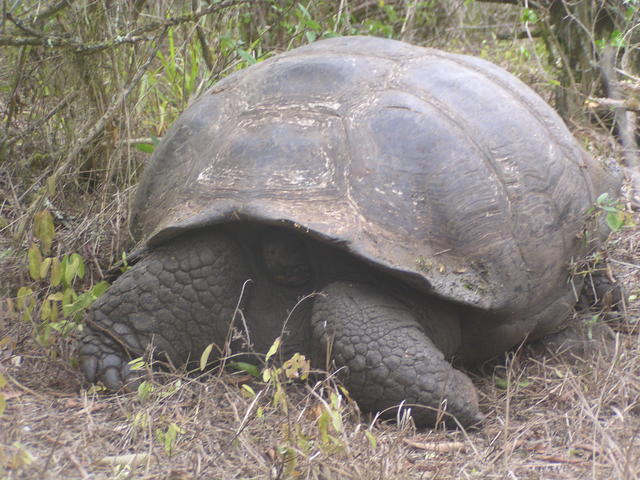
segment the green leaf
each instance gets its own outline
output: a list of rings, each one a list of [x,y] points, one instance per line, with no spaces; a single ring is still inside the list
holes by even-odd
[[[507,389],[508,387],[508,382],[506,379],[499,377],[494,377],[494,382],[497,387],[503,389]]]
[[[497,387],[505,390],[509,388],[509,386],[510,382],[506,379],[499,377],[494,377],[494,382]],[[517,387],[522,388],[526,387],[530,385],[529,381],[523,380],[525,381],[521,381],[514,383],[516,384],[511,383],[512,387],[514,385]]]
[[[243,49],[239,48],[238,47],[237,52],[237,53],[248,65],[252,65],[256,63],[257,61],[250,53]]]
[[[302,17],[305,18],[309,19],[312,18],[311,15],[308,10],[303,4],[299,3],[298,2],[298,7],[302,13]]]
[[[40,319],[44,321],[49,321],[50,319],[51,314],[52,310],[52,302],[48,300],[46,300],[42,302],[40,310]]]
[[[31,288],[23,286],[18,290],[17,297],[17,305],[18,309],[22,311],[31,309],[33,308],[32,297],[33,292]]]
[[[63,259],[61,267],[62,267],[62,276],[63,282],[65,286],[70,287],[73,283],[76,277],[82,278],[84,277],[85,269],[84,261],[80,255],[76,253],[74,253],[69,256],[65,256]]]
[[[61,292],[57,292],[53,294],[50,294],[47,298],[48,300],[57,301],[62,301],[63,299],[63,293]]]
[[[255,397],[256,395],[255,390],[248,385],[246,384],[242,384],[241,387],[244,390],[249,393],[251,397]]]
[[[286,360],[283,364],[283,368],[286,378],[293,379],[307,380],[310,370],[310,363],[305,356],[299,353],[295,353],[290,359]]]
[[[145,143],[137,143],[135,146],[138,150],[144,153],[152,154],[154,151],[155,147],[153,144]]]
[[[329,430],[330,416],[326,409],[324,409],[321,414],[318,418],[318,430],[322,444],[327,445],[329,442]]]
[[[68,308],[66,316],[70,316],[75,314],[81,312],[85,311],[96,299],[91,292],[84,292],[78,296]]]
[[[148,399],[150,395],[154,390],[154,389],[153,385],[149,382],[148,381],[144,381],[139,384],[137,391],[138,394],[141,399],[144,400]]]
[[[46,257],[42,262],[40,270],[40,278],[42,279],[46,278],[47,274],[48,274],[49,268],[52,263],[52,258],[50,257]]]
[[[340,402],[339,398],[334,392],[330,394],[332,408],[330,409],[330,413],[333,427],[336,432],[341,433],[343,432],[343,424],[341,415],[340,410]]]
[[[68,320],[64,320],[56,322],[51,322],[46,325],[57,331],[63,338],[67,336],[74,331],[79,329],[79,324],[75,322]],[[48,331],[47,334],[44,338],[49,339]]]
[[[537,15],[536,11],[528,8],[524,8],[522,13],[520,19],[522,23],[526,23],[535,24],[539,21],[538,15]]]
[[[209,344],[204,350],[200,358],[200,371],[204,371],[208,363],[208,360],[212,350],[213,346],[213,344]]]
[[[56,287],[61,283],[62,275],[62,271],[60,262],[58,258],[54,257],[51,264],[51,276],[50,280],[51,286]]]
[[[246,373],[256,378],[260,378],[260,369],[255,365],[245,362],[241,362],[233,361],[229,362],[229,366],[235,369]]]
[[[104,293],[110,286],[109,282],[105,281],[100,281],[100,282],[93,286],[91,290],[90,291],[91,293],[94,297],[96,299],[103,295]]]
[[[47,255],[50,251],[52,242],[55,235],[53,217],[48,210],[43,210],[34,214],[34,233],[36,237],[41,243],[43,252]]]
[[[146,364],[145,360],[141,357],[138,357],[128,362],[128,366],[131,371],[138,371],[144,369]]]
[[[65,318],[69,317],[73,312],[74,314],[73,307],[74,303],[77,298],[77,294],[75,292],[72,288],[66,288],[63,293],[62,306],[63,315]]]
[[[73,253],[71,256],[71,260],[76,269],[76,276],[80,278],[84,278],[85,272],[85,264],[83,258],[77,253]]]
[[[269,349],[265,357],[265,361],[268,361],[278,350],[280,346],[281,342],[281,337],[277,337]]]
[[[625,216],[623,212],[617,211],[609,212],[606,217],[606,222],[610,229],[614,232],[619,231],[625,224]]]
[[[156,431],[157,437],[164,445],[166,453],[170,454],[173,450],[178,434],[183,434],[186,432],[175,423],[172,422],[168,427],[166,433],[159,430]]]
[[[369,430],[365,430],[365,435],[367,438],[369,442],[370,446],[372,450],[375,450],[377,445],[377,439],[375,435]]]
[[[611,213],[616,213],[621,211],[618,208],[611,206],[604,205],[600,207],[603,211]]]
[[[627,46],[626,40],[625,42],[624,36],[620,31],[620,30],[615,29],[611,34],[611,43],[612,47],[623,48]]]
[[[36,244],[32,244],[28,251],[28,265],[29,273],[32,279],[37,281],[41,279],[40,275],[42,264],[42,256],[39,248]]]

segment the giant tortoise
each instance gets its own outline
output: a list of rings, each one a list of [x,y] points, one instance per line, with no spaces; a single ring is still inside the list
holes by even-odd
[[[263,354],[281,334],[283,353],[306,352],[318,366],[339,368],[348,391],[365,411],[391,411],[399,404],[410,406],[417,425],[432,425],[440,408],[465,427],[480,419],[476,392],[470,378],[451,364],[469,365],[565,328],[577,300],[569,276],[569,263],[583,259],[597,238],[586,212],[608,184],[608,175],[583,151],[558,116],[537,94],[504,70],[484,60],[372,37],[344,37],[324,40],[278,55],[226,77],[198,99],[181,115],[158,146],[140,181],[132,211],[131,230],[138,241],[139,261],[118,279],[89,312],[79,358],[86,377],[116,391],[134,377],[127,362],[150,350],[177,365],[197,360],[208,344]]]

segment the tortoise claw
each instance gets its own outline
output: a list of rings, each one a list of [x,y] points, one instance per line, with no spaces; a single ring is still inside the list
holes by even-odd
[[[112,345],[107,339],[90,333],[84,337],[80,353],[80,366],[86,378],[92,383],[101,382],[109,391],[117,391],[123,389],[130,390],[134,389],[138,382],[139,375],[134,371],[130,369],[129,364],[128,356],[117,346]]]

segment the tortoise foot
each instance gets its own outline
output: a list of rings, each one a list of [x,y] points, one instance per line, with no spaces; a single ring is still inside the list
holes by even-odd
[[[411,415],[417,426],[432,426],[442,422],[449,426],[461,425],[465,427],[478,423],[483,418],[479,410],[476,390],[471,381],[464,373],[453,368],[441,352],[426,335],[414,312],[404,304],[382,291],[370,286],[338,282],[328,285],[314,302],[312,318],[313,330],[318,344],[324,346],[324,355],[328,352],[338,368],[344,368],[344,383],[352,396],[365,411],[380,412],[387,417],[396,415],[399,408],[411,409]]]

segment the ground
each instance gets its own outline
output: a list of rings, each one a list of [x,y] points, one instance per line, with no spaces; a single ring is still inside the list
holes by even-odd
[[[384,423],[360,412],[332,380],[287,383],[286,379],[265,381],[243,373],[216,370],[195,376],[178,372],[153,375],[148,391],[110,396],[90,389],[74,366],[75,344],[72,338],[62,340],[57,350],[43,350],[32,338],[30,328],[4,306],[0,314],[0,371],[9,382],[0,390],[8,404],[0,420],[0,479],[256,479],[273,478],[347,479],[478,478],[543,479],[640,479],[640,386],[640,227],[629,227],[612,236],[606,246],[608,264],[613,275],[625,286],[625,305],[620,313],[599,314],[597,322],[607,318],[616,335],[611,351],[598,353],[583,360],[548,355],[541,348],[524,346],[471,372],[486,420],[479,430],[416,430],[407,419]],[[594,312],[578,312],[581,318],[593,319]]]

